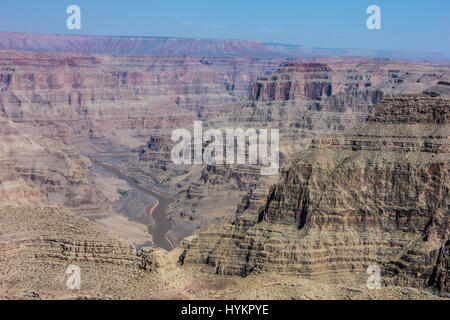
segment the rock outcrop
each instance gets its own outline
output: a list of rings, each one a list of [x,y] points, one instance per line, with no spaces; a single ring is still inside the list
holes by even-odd
[[[202,273],[192,274],[187,268],[181,268],[175,263],[178,252],[168,253],[160,249],[144,248],[137,252],[129,244],[92,222],[75,216],[69,212],[55,208],[22,208],[0,207],[0,298],[5,299],[193,299],[283,299],[289,297],[293,299],[341,299],[345,298],[360,299],[377,299],[381,298],[404,299],[432,299],[436,297],[424,291],[408,288],[376,290],[372,292],[341,286],[326,285],[297,277],[264,276],[245,279],[219,276],[211,277]],[[67,284],[74,285],[73,279],[78,268],[80,278],[80,287],[70,289]]]
[[[308,150],[301,152],[291,160],[282,175],[280,182],[271,189],[263,206],[245,211],[230,225],[214,228],[184,243],[185,253],[179,258],[183,264],[211,266],[213,272],[245,276],[262,272],[301,276],[324,282],[365,286],[367,266],[380,265],[384,285],[409,286],[432,289],[444,295],[449,295],[448,258],[449,228],[449,116],[450,100],[419,94],[407,94],[385,99],[372,110],[366,123],[358,128],[341,134],[314,138]]]
[[[39,129],[28,125],[14,123],[8,119],[0,117],[0,174],[0,201],[1,205],[22,206],[53,205],[59,205],[87,212],[101,208],[101,196],[95,192],[89,181],[87,171],[89,160],[77,154],[74,149],[57,140],[53,140],[54,128],[50,127]]]
[[[284,63],[274,72],[265,76],[261,76],[254,82],[248,99],[236,102],[231,110],[210,118],[202,124],[206,128],[233,128],[278,129],[280,133],[280,165],[284,166],[288,158],[296,152],[306,149],[314,138],[326,133],[336,133],[356,127],[365,121],[371,109],[385,97],[393,96],[403,93],[419,93],[449,76],[449,69],[444,67],[417,65],[388,60],[364,59],[323,58],[312,61],[298,60]],[[170,141],[170,130],[162,130],[152,135],[146,146],[139,149],[140,161],[136,166],[157,182],[171,185],[174,190],[175,201],[170,205],[169,213],[178,228],[172,232],[175,243],[198,228],[204,230],[210,225],[226,221],[236,213],[235,203],[239,203],[238,212],[244,208],[259,206],[275,180],[261,177],[258,165],[225,165],[177,166],[172,163],[170,153],[174,143]],[[182,229],[182,225],[190,227]]]
[[[57,208],[33,208],[27,209],[3,207],[0,210],[0,262],[2,267],[0,273],[0,297],[9,299],[20,298],[44,299],[81,298],[107,298],[131,296],[132,293],[148,297],[157,286],[152,274],[154,270],[146,270],[142,266],[151,262],[152,255],[141,259],[142,254],[137,255],[134,247],[98,226],[94,223]],[[79,290],[70,290],[66,285],[67,280],[73,271],[66,273],[67,268],[73,264],[80,269],[81,285]],[[147,292],[138,290],[142,281],[147,287]]]
[[[276,68],[280,61],[275,59],[229,58],[206,58],[182,56],[116,56],[73,53],[42,53],[7,51],[0,51],[0,112],[13,121],[41,125],[58,124],[61,137],[83,145],[80,149],[87,150],[89,142],[110,151],[113,147],[131,148],[136,147],[143,135],[147,139],[149,129],[177,127],[189,124],[195,120],[205,118],[226,110],[226,106],[237,99],[247,96],[252,81],[259,75]]]

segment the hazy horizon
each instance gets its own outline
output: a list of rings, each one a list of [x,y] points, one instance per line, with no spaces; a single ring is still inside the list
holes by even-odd
[[[0,2],[0,30],[7,32],[26,32],[68,35],[156,37],[198,39],[244,40],[268,43],[323,48],[428,52],[442,53],[447,59],[450,55],[450,42],[447,35],[450,25],[447,15],[450,5],[447,1],[437,0],[425,4],[419,1],[398,1],[394,3],[383,0],[377,1],[351,1],[330,4],[321,0],[313,2],[281,0],[276,3],[249,1],[244,3],[234,0],[224,3],[202,1],[184,2],[175,0],[162,3],[153,1],[141,1],[137,0],[109,3],[105,1],[61,1],[47,0],[34,3],[7,0]],[[81,30],[68,30],[65,23],[68,16],[65,9],[73,3],[81,8]],[[366,13],[367,7],[374,4],[381,8],[381,30],[369,30],[366,26],[366,20],[370,15]]]

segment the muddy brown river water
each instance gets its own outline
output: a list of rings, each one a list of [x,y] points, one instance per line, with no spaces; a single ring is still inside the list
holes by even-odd
[[[155,222],[155,226],[147,226],[152,235],[154,244],[168,251],[172,250],[174,246],[168,238],[166,233],[172,228],[172,224],[166,213],[166,207],[171,202],[170,198],[165,195],[137,182],[135,178],[127,175],[117,168],[109,164],[94,159],[90,159],[94,164],[99,166],[118,177],[118,178],[126,181],[133,188],[157,199],[157,203],[156,206],[150,204],[146,209],[148,214],[151,214]]]

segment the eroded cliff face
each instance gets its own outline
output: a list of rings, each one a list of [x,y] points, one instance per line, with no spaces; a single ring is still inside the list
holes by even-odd
[[[231,225],[214,228],[183,243],[186,252],[179,259],[185,265],[210,265],[212,272],[245,276],[262,272],[301,276],[327,283],[344,283],[363,288],[367,278],[366,267],[377,264],[382,270],[382,281],[385,286],[409,286],[421,288],[429,287],[443,294],[449,294],[448,278],[449,204],[449,100],[421,94],[406,94],[385,99],[372,110],[366,122],[358,128],[340,134],[314,138],[308,150],[301,152],[292,159],[282,174],[280,182],[271,189],[262,207],[246,209]]]
[[[330,81],[331,77],[330,73],[332,70],[327,64],[321,63],[310,63],[288,62],[274,74],[267,77],[261,77],[253,84],[251,95],[251,100],[256,101],[273,101],[278,100],[282,101],[291,100],[319,100],[323,96],[330,96],[332,92],[332,87]]]
[[[120,180],[109,177],[97,177],[102,173],[88,171],[94,167],[84,155],[106,153],[115,155],[116,151],[127,152],[131,163],[139,157],[131,151],[147,140],[151,133],[160,129],[171,129],[192,124],[194,120],[212,117],[229,109],[232,102],[248,95],[252,81],[258,76],[277,67],[281,61],[276,59],[230,58],[211,58],[180,56],[120,56],[73,53],[41,53],[10,51],[0,51],[0,113],[4,122],[4,170],[2,170],[1,203],[15,206],[44,205],[58,205],[68,208],[81,215],[93,218],[107,218],[106,223],[116,229],[127,219],[117,216],[113,207],[118,195],[117,190],[124,187]],[[147,243],[152,240],[148,232],[128,221],[129,230],[122,234],[136,243]],[[144,202],[140,206],[144,215],[148,204]],[[133,234],[139,234],[138,239],[134,239]]]
[[[380,102],[384,97],[393,96],[404,93],[420,93],[424,90],[442,80],[448,78],[449,70],[446,66],[431,66],[408,64],[400,61],[390,60],[362,59],[322,58],[312,62],[294,61],[285,63],[276,71],[268,76],[259,78],[254,82],[249,100],[253,102],[245,106],[241,114],[235,115],[234,120],[238,122],[271,122],[291,135],[295,134],[294,130],[298,131],[297,136],[304,131],[313,131],[340,130],[355,127],[364,121],[371,108]],[[305,133],[303,138],[308,138]]]
[[[5,299],[75,299],[148,298],[167,287],[163,280],[167,276],[177,278],[175,264],[170,262],[166,252],[161,249],[144,248],[137,253],[133,246],[94,223],[57,208],[8,208],[0,207],[0,263],[2,267],[0,271],[0,298]],[[67,272],[68,267],[74,265],[79,268],[81,281],[79,290],[71,290],[66,286],[67,280],[75,271]]]
[[[282,64],[276,71],[266,76],[260,76],[253,84],[248,99],[236,102],[231,109],[218,116],[208,118],[202,125],[206,128],[256,128],[278,129],[280,133],[280,167],[284,166],[291,155],[307,148],[314,138],[326,133],[337,133],[356,127],[365,121],[371,109],[385,97],[406,93],[419,93],[449,76],[449,68],[444,66],[430,66],[410,64],[396,60],[325,58],[290,61]],[[170,152],[174,144],[170,140],[170,130],[161,130],[153,134],[148,143],[139,150],[140,166],[147,175],[156,181],[170,185],[174,191],[175,201],[169,206],[169,213],[174,222],[173,241],[177,242],[198,228],[204,230],[210,225],[225,222],[237,212],[241,212],[244,208],[260,206],[266,195],[277,177],[267,178],[260,175],[260,167],[252,165],[227,165],[175,166],[171,161]]]
[[[114,145],[134,147],[139,143],[132,139],[141,134],[148,138],[148,129],[175,127],[188,124],[197,119],[207,117],[222,111],[223,107],[241,97],[247,96],[251,83],[257,76],[273,69],[279,64],[279,60],[269,60],[246,58],[208,58],[181,56],[127,56],[93,55],[74,53],[40,53],[9,51],[0,51],[0,109],[4,115],[13,121],[45,125],[56,123],[76,142],[87,140],[110,149]],[[113,133],[112,130],[122,130],[121,134]]]
[[[51,126],[39,129],[29,125],[14,123],[8,119],[0,117],[0,163],[1,167],[0,174],[0,201],[1,205],[20,206],[57,205],[73,208],[76,212],[98,211],[98,215],[106,208],[101,195],[95,189],[88,178],[87,169],[89,160],[79,155],[74,149],[58,140],[53,139],[56,129]]]
[[[294,299],[387,299],[436,299],[436,297],[426,292],[408,288],[370,291],[356,290],[350,287],[326,285],[296,277],[281,277],[277,275],[243,279],[217,276],[211,277],[202,273],[193,273],[188,269],[179,267],[176,263],[179,252],[168,253],[161,249],[153,248],[143,248],[137,252],[133,246],[93,222],[78,217],[65,210],[54,208],[0,208],[0,298],[5,299],[206,299],[284,299],[288,297]],[[76,275],[73,266],[79,267],[80,277],[80,289],[71,290],[66,286],[75,283],[71,281]]]

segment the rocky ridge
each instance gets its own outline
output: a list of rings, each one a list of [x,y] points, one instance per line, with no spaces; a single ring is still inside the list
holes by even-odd
[[[212,276],[201,273],[194,273],[188,268],[177,266],[176,261],[179,251],[168,253],[160,249],[144,248],[137,252],[131,245],[92,222],[75,216],[69,212],[55,208],[22,208],[0,207],[0,298],[5,299],[205,299],[285,299],[289,297],[293,299],[381,299],[385,298],[400,299],[435,299],[436,297],[426,292],[411,288],[395,288],[383,289],[372,292],[341,286],[326,285],[298,277],[265,276],[240,279],[234,277]],[[70,290],[67,286],[67,282],[73,273],[67,271],[69,266],[78,266],[80,271],[80,289]]]
[[[0,32],[0,49],[7,49],[42,52],[77,52],[103,54],[165,55],[185,55],[211,57],[236,56],[240,57],[283,58],[315,57],[326,56],[363,56],[387,58],[442,60],[446,59],[445,55],[437,52],[417,52],[382,50],[341,49],[312,48],[303,46],[274,43],[267,43],[259,41],[219,39],[196,39],[165,37],[108,36],[66,35]]]
[[[162,290],[163,284],[161,273],[174,276],[174,264],[170,263],[166,251],[159,249],[143,248],[137,254],[134,247],[118,237],[111,234],[101,227],[86,219],[77,217],[67,211],[56,208],[22,208],[0,207],[0,262],[2,266],[0,273],[0,297],[10,299],[76,299],[147,298],[151,297],[157,290]],[[66,285],[66,281],[70,275],[65,272],[70,265],[75,265],[80,268],[81,286],[80,290],[69,290]]]
[[[449,76],[449,69],[444,66],[419,66],[391,61],[382,61],[375,59],[366,59],[322,58],[324,59],[290,61],[282,64],[276,71],[266,76],[261,76],[254,82],[248,99],[236,102],[230,111],[209,119],[202,125],[212,128],[273,128],[280,130],[280,163],[282,167],[291,155],[308,147],[314,137],[327,133],[337,133],[357,126],[365,121],[371,109],[385,97],[406,93],[418,93]],[[139,150],[141,171],[155,181],[171,185],[174,190],[176,201],[171,204],[169,212],[176,225],[188,225],[190,230],[200,227],[204,231],[209,225],[225,222],[236,213],[236,206],[230,206],[230,202],[239,203],[237,210],[239,212],[250,206],[260,206],[275,178],[260,177],[259,166],[242,165],[174,166],[170,158],[170,151],[174,144],[170,140],[170,129],[153,134],[148,143]],[[173,231],[175,243],[190,233],[185,231]],[[175,236],[176,232],[183,236]]]
[[[246,210],[229,225],[213,228],[183,243],[185,251],[179,260],[184,264],[205,267],[214,273],[246,276],[259,273],[297,275],[321,282],[347,284],[359,287],[365,286],[366,268],[375,264],[381,267],[384,286],[410,286],[430,289],[443,295],[449,295],[448,260],[449,211],[448,158],[449,100],[422,94],[407,94],[385,99],[372,110],[366,123],[356,129],[333,135],[313,139],[309,149],[295,156],[283,172],[279,183],[272,188],[263,206]]]
[[[0,51],[0,112],[13,121],[17,122],[43,125],[58,124],[61,137],[72,139],[73,143],[84,144],[79,150],[90,150],[89,144],[95,145],[97,149],[104,150],[131,148],[135,147],[143,136],[148,137],[148,130],[186,125],[199,118],[209,117],[239,98],[248,95],[251,82],[259,75],[271,70],[279,64],[279,60],[270,60],[246,58],[205,58],[182,56],[120,56],[71,53],[42,53],[7,51]]]

